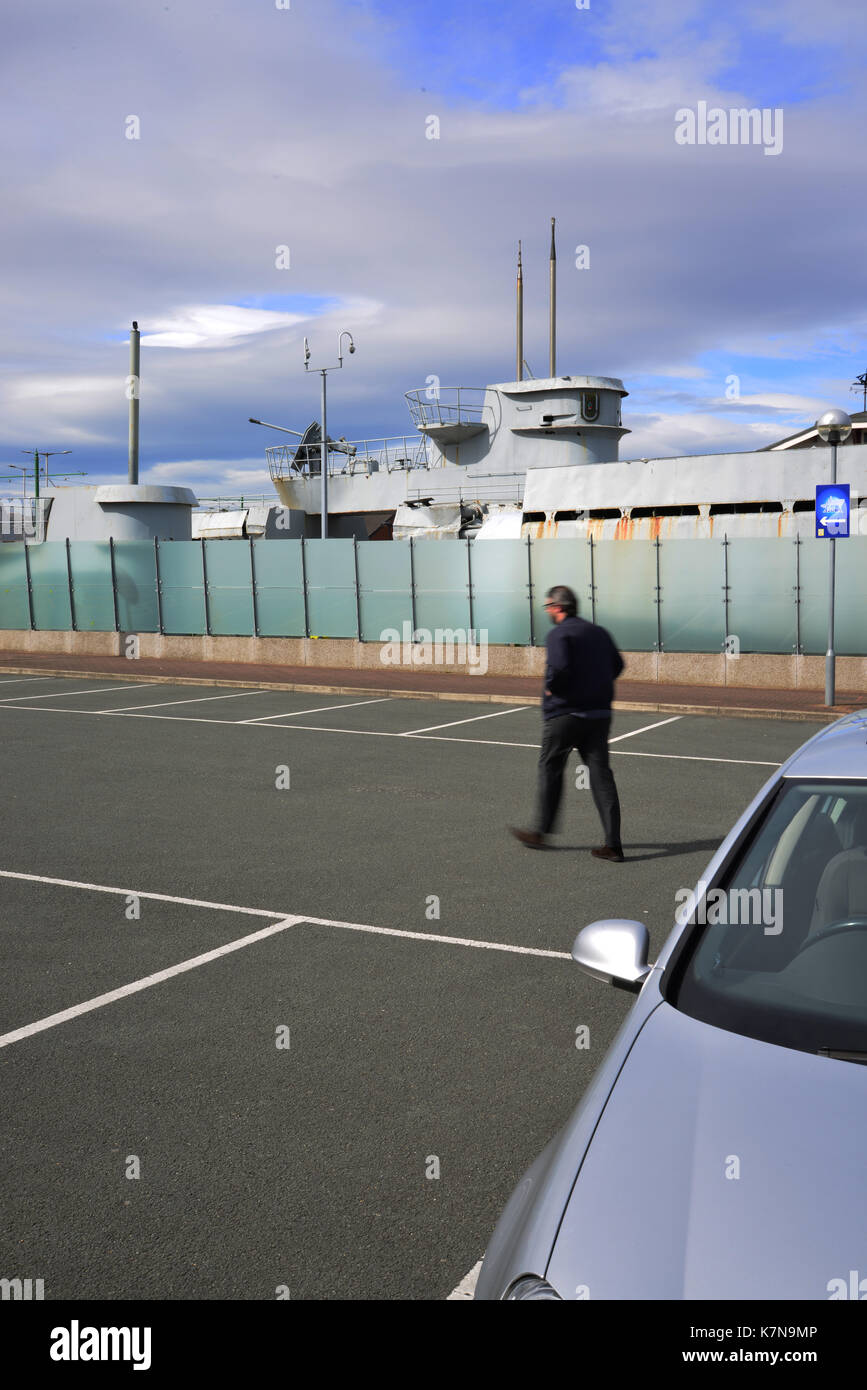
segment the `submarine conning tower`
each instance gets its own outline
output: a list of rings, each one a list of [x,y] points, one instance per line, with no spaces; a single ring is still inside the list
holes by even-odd
[[[497,383],[484,388],[456,387],[408,392],[406,396],[416,429],[430,440],[435,454],[431,466],[463,466],[473,472],[522,473],[533,467],[562,467],[619,461],[619,439],[629,431],[621,423],[621,400],[628,394],[619,378],[577,375]]]

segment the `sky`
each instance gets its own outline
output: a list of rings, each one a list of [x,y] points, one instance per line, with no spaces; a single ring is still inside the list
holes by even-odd
[[[862,408],[851,382],[867,368],[867,266],[862,248],[867,209],[865,167],[867,8],[857,0],[531,0],[43,0],[7,11],[0,71],[3,216],[0,228],[0,493],[20,492],[26,450],[71,451],[50,464],[73,482],[126,481],[128,328],[134,318],[141,327],[141,481],[189,485],[200,497],[272,495],[263,448],[288,438],[247,423],[250,415],[300,431],[319,415],[319,367],[336,365],[338,333],[351,331],[357,350],[329,380],[329,434],[360,440],[413,430],[403,393],[428,381],[477,386],[514,379],[514,261],[519,237],[524,249],[525,356],[534,375],[547,376],[547,255],[552,215],[558,236],[558,372],[618,376],[625,383],[623,459],[755,449],[798,430],[830,406]],[[743,142],[728,113],[744,107],[764,112],[765,128]],[[309,337],[313,372],[304,373],[303,338]]]

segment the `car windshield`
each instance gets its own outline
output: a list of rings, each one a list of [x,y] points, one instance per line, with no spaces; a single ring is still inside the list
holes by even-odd
[[[696,924],[673,959],[662,988],[666,998],[680,1010],[714,1025],[785,1046],[867,1061],[867,787],[864,783],[784,782],[758,828],[718,882],[679,899],[682,920]]]

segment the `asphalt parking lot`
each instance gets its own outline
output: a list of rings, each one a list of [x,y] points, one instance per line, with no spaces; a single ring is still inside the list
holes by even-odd
[[[821,725],[628,712],[616,715],[612,736],[627,863],[612,866],[588,855],[602,841],[590,794],[569,772],[562,833],[550,852],[522,849],[505,830],[530,820],[540,723],[538,707],[444,702],[48,677],[0,676],[0,729],[3,741],[3,832],[0,859],[0,1058],[7,1116],[0,1140],[0,1277],[44,1279],[46,1299],[445,1299],[477,1263],[514,1182],[573,1110],[630,1004],[629,997],[584,977],[568,956],[577,930],[600,916],[644,919],[656,950],[672,926],[676,890],[694,885],[719,842],[768,775]],[[578,1026],[589,1027],[590,1048],[575,1048]]]

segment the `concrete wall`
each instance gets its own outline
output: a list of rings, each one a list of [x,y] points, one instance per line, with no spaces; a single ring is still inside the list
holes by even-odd
[[[138,635],[142,658],[253,663],[287,667],[325,667],[337,670],[409,670],[413,667],[382,663],[380,644],[338,639],[160,635],[145,633]],[[625,653],[625,679],[682,685],[824,690],[824,655],[743,654],[738,658],[728,658],[722,653]],[[1,630],[0,651],[112,656],[124,655],[124,633],[65,632]],[[490,646],[487,651],[487,675],[542,678],[545,654],[543,647]],[[836,690],[842,695],[864,695],[867,704],[867,657],[840,657],[836,661]],[[435,664],[416,668],[438,672],[473,673],[466,664]]]

